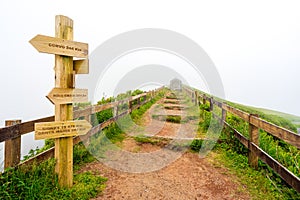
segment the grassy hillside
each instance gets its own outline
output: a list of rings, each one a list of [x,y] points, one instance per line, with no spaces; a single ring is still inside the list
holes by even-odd
[[[297,132],[297,127],[300,127],[300,117],[285,113],[277,111],[267,109],[263,108],[258,108],[250,106],[246,106],[238,103],[234,103],[232,102],[226,101],[227,104],[244,111],[248,113],[254,114],[258,114],[259,116],[260,117],[268,121],[277,125],[288,129],[292,131]]]
[[[266,114],[272,115],[276,115],[286,119],[290,121],[295,125],[295,126],[300,127],[300,117],[294,115],[281,112],[267,109],[261,108],[255,108],[259,110],[260,110]]]

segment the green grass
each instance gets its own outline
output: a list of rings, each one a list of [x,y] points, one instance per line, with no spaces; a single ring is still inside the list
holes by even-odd
[[[231,172],[239,177],[241,184],[246,185],[254,200],[255,199],[299,199],[299,194],[282,180],[272,169],[259,160],[259,169],[255,170],[248,166],[248,151],[233,135],[233,131],[229,128],[224,128],[219,138],[219,143],[214,149],[219,155],[219,159],[222,164],[229,168]],[[297,176],[300,176],[299,164],[300,162],[300,151],[293,146],[286,143],[281,140],[277,139],[261,130],[260,131],[260,139],[259,137],[260,147],[286,167]],[[233,127],[246,137],[249,137],[248,132],[249,127],[247,123],[242,120],[242,119],[231,114],[227,114],[226,121]],[[202,106],[200,112],[201,119],[199,125],[199,129],[205,132],[211,124],[215,123],[211,117],[211,113],[206,111],[205,106]],[[191,147],[195,151],[199,151],[202,142],[193,141]],[[266,118],[272,118],[272,117],[265,115]],[[278,122],[282,124],[282,121]]]
[[[148,143],[154,145],[158,144],[160,141],[159,139],[154,139],[149,137],[137,136],[132,138],[134,139],[134,140],[139,143]]]
[[[191,144],[190,143],[190,148],[192,152],[199,152],[199,151],[201,148],[203,141],[204,140],[193,140]]]
[[[141,123],[142,116],[144,115],[149,108],[165,95],[166,91],[167,90],[163,90],[159,92],[156,97],[155,97],[145,104],[143,105],[139,108],[132,111],[131,116],[133,122],[140,125]]]
[[[292,122],[293,123],[300,123],[300,116],[298,116],[290,114],[277,111],[261,108],[255,108],[266,114],[271,115],[276,115],[286,119]]]
[[[181,121],[181,116],[175,116],[177,115],[172,116],[174,115],[169,115],[166,117],[166,121],[168,122],[175,123],[180,123]]]
[[[277,125],[288,129],[292,131],[297,132],[295,124],[294,125],[290,119],[296,120],[297,121],[300,117],[294,116],[276,111],[266,110],[268,109],[257,108],[249,106],[245,106],[240,104],[229,102],[227,102],[228,104],[232,106],[248,113],[254,114],[258,114],[260,118],[265,119],[265,120]]]
[[[38,164],[34,164],[31,166],[24,166],[14,169],[7,169],[0,177],[0,199],[89,199],[97,196],[97,194],[101,193],[105,187],[105,183],[107,179],[96,174],[92,174],[91,172],[77,173],[74,174],[74,185],[71,189],[61,188],[58,183],[58,179],[55,173],[55,161],[53,158]],[[74,147],[74,170],[78,169],[80,165],[93,160],[93,157],[87,152],[82,144],[80,144]]]
[[[217,146],[214,150],[217,154],[216,159],[223,165],[228,168],[230,172],[238,177],[240,183],[246,186],[247,190],[251,195],[252,199],[258,199],[256,200],[267,199],[297,199],[299,194],[284,183],[278,176],[274,175],[272,171],[262,163],[260,162],[259,170],[255,170],[248,165],[248,158],[244,155],[237,152],[229,148],[225,145],[224,144]]]
[[[260,148],[261,148],[271,156],[278,161],[287,168],[293,173],[297,176],[300,177],[300,150],[293,146],[273,136],[262,130],[259,130],[259,144]],[[248,123],[244,122],[241,118],[233,116],[234,115],[228,114],[226,120],[231,126],[237,130],[246,137],[249,138],[249,135],[248,131],[249,127]],[[239,149],[241,145],[237,141],[232,148],[239,147]],[[227,130],[228,133],[231,130]]]

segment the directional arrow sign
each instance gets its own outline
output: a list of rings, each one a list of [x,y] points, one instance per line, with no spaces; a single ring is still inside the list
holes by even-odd
[[[90,123],[89,123],[85,120],[78,120],[74,121],[67,121],[51,122],[35,123],[35,140],[44,139],[67,137],[81,135],[85,135],[91,128],[92,127]]]
[[[62,104],[77,103],[88,102],[88,90],[86,89],[81,89],[63,88],[53,88],[50,93],[46,96],[53,104]]]
[[[82,58],[87,58],[88,56],[88,44],[63,39],[59,38],[40,35],[37,35],[29,41],[39,52],[53,54],[69,56],[72,56]]]

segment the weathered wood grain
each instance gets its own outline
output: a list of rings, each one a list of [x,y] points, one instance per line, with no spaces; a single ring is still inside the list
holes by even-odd
[[[5,141],[4,158],[4,168],[13,167],[17,165],[20,161],[21,151],[21,136],[18,136],[18,137],[8,140]],[[5,123],[6,126],[11,126],[22,123],[21,122],[21,120],[6,120]]]
[[[226,104],[222,104],[222,109],[223,109],[235,115],[236,115],[241,118],[247,122],[249,122],[249,116],[251,115],[238,109],[232,107]]]
[[[296,148],[300,149],[300,135],[297,134],[291,131],[273,124],[257,117],[253,116],[251,116],[250,119],[250,123],[257,127],[262,129],[276,137],[283,140],[292,145],[298,147]]]

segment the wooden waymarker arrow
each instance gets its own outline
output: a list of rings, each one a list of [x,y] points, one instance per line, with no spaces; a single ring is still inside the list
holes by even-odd
[[[91,128],[92,127],[90,123],[85,120],[78,120],[74,121],[63,121],[51,122],[35,123],[35,140],[45,139],[56,138],[67,137],[81,135],[85,135]]]
[[[53,54],[69,56],[72,56],[82,58],[87,58],[88,56],[88,44],[63,39],[59,38],[46,36],[42,35],[37,35],[29,41],[39,52]]]
[[[81,103],[88,102],[88,90],[86,89],[82,89],[64,88],[53,88],[50,93],[46,96],[52,103],[56,105],[61,104],[77,103]]]
[[[89,72],[89,61],[88,59],[85,59],[81,60],[73,60],[73,68],[76,74],[88,74]]]

